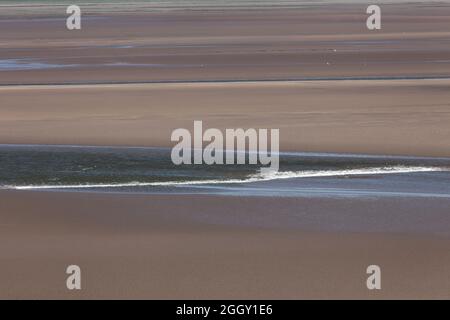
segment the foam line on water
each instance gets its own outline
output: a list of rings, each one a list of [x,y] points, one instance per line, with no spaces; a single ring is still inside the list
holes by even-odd
[[[236,179],[220,180],[216,179],[208,180],[177,181],[157,182],[138,182],[99,184],[62,185],[36,185],[14,186],[3,186],[4,189],[25,190],[54,189],[85,189],[108,188],[142,187],[161,186],[176,186],[197,185],[220,184],[233,184],[246,183],[284,179],[300,178],[331,177],[361,175],[395,174],[406,173],[432,172],[441,171],[447,171],[450,169],[438,167],[397,166],[379,167],[340,170],[302,171],[267,172],[251,175],[244,179]]]

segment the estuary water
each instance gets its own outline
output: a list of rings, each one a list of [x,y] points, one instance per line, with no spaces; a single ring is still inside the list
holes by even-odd
[[[236,196],[313,197],[409,197],[450,198],[450,158],[405,157],[376,155],[288,152],[280,152],[280,168],[278,172],[261,172],[261,165],[174,165],[171,160],[171,150],[166,148],[62,146],[32,145],[0,145],[0,188],[19,190],[48,190],[57,191],[184,194],[216,194]]]

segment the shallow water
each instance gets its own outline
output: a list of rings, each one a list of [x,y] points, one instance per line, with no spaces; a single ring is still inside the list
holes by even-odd
[[[77,64],[53,64],[40,61],[31,59],[7,59],[5,60],[0,60],[0,71],[9,71],[32,70],[49,69],[62,68],[70,68],[77,67]]]
[[[173,165],[170,156],[170,149],[152,148],[113,147],[48,146],[4,145],[0,147],[0,185],[2,189],[102,192],[148,193],[172,193],[205,194],[300,197],[411,197],[450,198],[450,159],[446,158],[401,157],[326,153],[280,153],[280,168],[279,172],[261,173],[260,165]]]

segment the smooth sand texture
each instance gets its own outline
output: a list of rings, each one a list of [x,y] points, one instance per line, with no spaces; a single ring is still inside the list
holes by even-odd
[[[354,152],[366,153],[435,156],[450,156],[450,80],[408,80],[404,81],[341,81],[294,83],[277,82],[261,83],[165,84],[77,86],[11,87],[0,88],[0,143],[74,144],[99,145],[174,146],[170,139],[172,131],[177,128],[193,129],[193,120],[202,120],[205,128],[280,128],[280,149],[299,151]]]
[[[14,192],[1,191],[0,214],[1,283],[0,298],[253,298],[443,298],[449,298],[450,286],[450,273],[448,267],[450,262],[449,239],[422,235],[409,236],[381,233],[340,233],[306,232],[287,223],[286,215],[302,215],[336,208],[337,212],[348,206],[358,216],[374,205],[371,201],[329,200],[258,198],[231,198],[198,196],[157,196],[81,194],[76,193]],[[71,264],[80,264],[84,281],[82,291],[75,293],[65,290],[65,268]],[[366,289],[366,267],[378,263],[382,269],[382,290],[374,292]],[[395,217],[403,205],[387,201],[383,209],[388,219]],[[352,219],[342,219],[341,223],[352,223]],[[366,218],[366,226],[370,228],[370,221]],[[262,221],[268,224],[264,227],[259,227]],[[218,218],[223,222],[213,221]]]

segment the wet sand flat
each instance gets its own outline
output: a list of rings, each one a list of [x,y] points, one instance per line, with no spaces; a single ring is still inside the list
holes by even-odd
[[[0,16],[0,64],[20,58],[22,66],[12,70],[0,69],[0,84],[107,83],[158,81],[235,80],[372,77],[448,77],[450,73],[450,31],[448,27],[450,4],[383,4],[383,30],[369,31],[366,27],[366,4],[357,3],[340,5],[294,6],[287,9],[281,6],[236,9],[230,8],[206,8],[193,10],[173,9],[158,11],[127,7],[124,14],[105,6],[97,10],[86,8],[81,31],[69,31],[65,29],[65,14],[62,6],[60,12],[54,8],[44,16],[28,17],[25,12],[6,10]],[[24,66],[37,62],[43,64],[23,70]]]
[[[108,195],[97,194],[0,191],[0,213],[1,283],[0,298],[7,298],[197,298],[209,299],[220,298],[279,299],[310,298],[359,298],[370,299],[385,298],[440,299],[449,298],[450,278],[448,267],[450,260],[448,237],[435,237],[424,234],[406,234],[375,232],[377,226],[371,224],[369,219],[364,219],[366,232],[327,232],[319,227],[319,231],[291,225],[287,216],[314,216],[315,212],[335,212],[334,218],[339,220],[339,212],[347,214],[340,223],[352,225],[375,204],[371,201],[294,199],[240,197],[230,202],[228,197],[190,196]],[[376,202],[377,207],[383,210],[386,224],[393,219],[407,224],[421,215],[420,201],[402,217],[399,213],[406,208],[403,201]],[[65,289],[65,267],[76,262],[83,269],[83,290],[75,294]],[[365,285],[367,265],[377,264],[382,267],[382,291],[368,291]],[[427,211],[433,211],[433,204],[429,203]],[[262,228],[261,221],[268,223]],[[376,210],[371,214],[376,219]],[[355,215],[349,219],[350,211]]]

